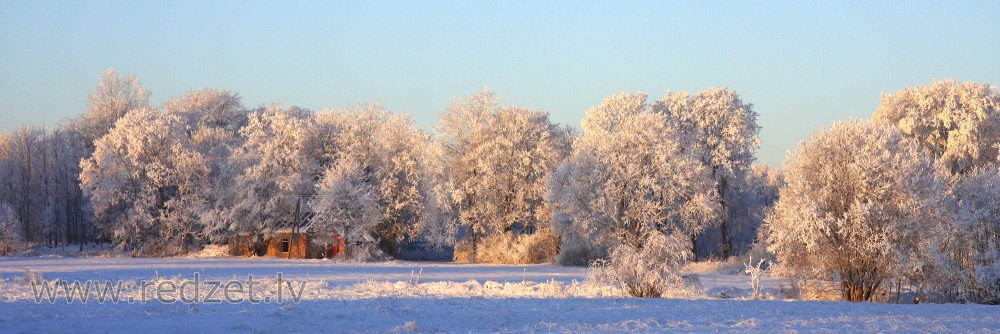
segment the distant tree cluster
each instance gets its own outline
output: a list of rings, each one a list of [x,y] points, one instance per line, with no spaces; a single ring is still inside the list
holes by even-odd
[[[1000,95],[992,85],[943,81],[886,95],[870,121],[849,120],[818,131],[791,153],[782,171],[754,164],[759,138],[756,111],[733,90],[718,87],[695,93],[669,93],[653,102],[644,93],[614,93],[586,112],[580,130],[551,122],[546,112],[506,105],[489,89],[452,101],[431,134],[413,126],[410,116],[393,114],[377,103],[319,112],[274,104],[246,107],[237,93],[207,88],[168,99],[161,107],[151,105],[148,92],[135,77],[108,70],[88,97],[89,111],[52,129],[23,126],[0,137],[0,254],[12,254],[33,244],[60,245],[109,242],[136,255],[161,256],[188,253],[208,243],[227,243],[235,237],[245,238],[259,254],[278,230],[299,227],[305,218],[312,233],[341,236],[345,242],[374,241],[369,249],[349,250],[357,259],[396,255],[400,248],[414,242],[453,249],[456,260],[470,262],[600,264],[603,274],[639,296],[655,296],[683,280],[677,271],[689,260],[730,257],[765,248],[775,257],[779,269],[797,277],[839,281],[845,300],[865,301],[905,284],[939,300],[1000,303],[1000,174],[997,167],[1000,144]]]
[[[88,112],[51,130],[26,127],[4,134],[0,143],[0,172],[5,174],[0,201],[3,205],[6,253],[38,242],[57,245],[109,242],[136,255],[168,255],[188,253],[207,243],[226,243],[235,236],[247,237],[258,253],[276,231],[297,226],[296,213],[309,218],[311,232],[341,235],[347,243],[375,238],[381,251],[392,256],[404,244],[417,241],[440,247],[453,247],[458,261],[526,263],[554,261],[583,265],[605,256],[618,243],[640,248],[652,232],[685,234],[695,255],[724,257],[744,251],[753,241],[776,184],[763,181],[751,170],[757,139],[756,113],[731,90],[711,89],[697,94],[673,93],[650,105],[643,94],[617,94],[589,112],[582,132],[551,122],[546,112],[501,104],[501,98],[489,90],[454,100],[430,135],[413,126],[409,116],[394,115],[377,104],[317,112],[278,105],[244,106],[239,95],[226,90],[204,89],[173,97],[157,108],[149,102],[150,94],[134,76],[107,71],[87,98]]]
[[[733,92],[725,89],[713,89],[691,96],[684,94],[669,94],[661,100],[649,105],[645,94],[620,94],[607,97],[604,102],[588,111],[583,121],[583,134],[574,142],[573,153],[560,165],[550,183],[550,199],[556,211],[555,223],[564,240],[560,262],[582,264],[603,257],[614,245],[623,244],[640,249],[647,238],[654,233],[679,233],[690,237],[692,254],[698,255],[697,239],[706,231],[715,229],[720,234],[719,243],[705,248],[719,250],[722,257],[730,255],[734,229],[729,213],[732,204],[741,205],[740,211],[747,212],[760,209],[749,207],[765,205],[762,201],[742,201],[732,199],[753,189],[748,188],[753,152],[757,145],[756,113]],[[750,223],[739,227],[755,229],[757,224]]]

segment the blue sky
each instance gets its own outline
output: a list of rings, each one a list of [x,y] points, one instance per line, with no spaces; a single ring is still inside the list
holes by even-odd
[[[429,130],[454,97],[472,94],[487,84],[508,103],[551,112],[552,120],[578,126],[586,110],[611,93],[642,90],[656,100],[667,91],[696,91],[715,86],[727,86],[755,105],[762,128],[758,161],[779,167],[788,151],[816,129],[850,117],[868,118],[882,94],[944,78],[1000,84],[1000,1],[968,2],[924,1],[793,2],[663,1],[642,2],[580,1],[371,1],[330,2],[222,1],[0,1],[0,129],[9,130],[24,124],[51,125],[85,111],[85,97],[105,68],[137,74],[157,104],[186,91],[208,87],[227,88],[241,94],[247,104],[281,102],[319,110],[381,100],[393,112],[411,114],[417,125]]]

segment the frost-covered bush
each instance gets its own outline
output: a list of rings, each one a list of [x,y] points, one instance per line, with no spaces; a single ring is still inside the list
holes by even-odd
[[[480,240],[476,252],[474,262],[481,263],[526,264],[551,263],[555,258],[559,238],[548,230],[542,230],[534,233],[515,236],[507,233],[491,236]],[[467,240],[457,243],[455,250],[455,260],[462,262],[473,262],[471,245]]]
[[[14,209],[6,203],[0,202],[0,255],[6,256],[16,252],[24,248],[25,242],[23,232],[23,227]]]
[[[679,233],[673,233],[666,235],[660,232],[651,232],[638,249],[631,245],[620,245],[613,249],[608,261],[599,260],[592,264],[591,279],[619,285],[629,296],[645,298],[659,297],[668,292],[682,292],[687,290],[688,286],[682,272],[684,267],[692,256],[689,238]]]
[[[984,263],[976,265],[974,273],[975,279],[978,284],[973,295],[975,301],[988,304],[1000,304],[1000,251],[996,250],[1000,247],[994,243],[992,243],[993,250],[989,253],[982,257]]]
[[[734,275],[739,275],[745,272],[744,259],[735,256],[723,260],[717,259],[711,259],[694,262],[690,262],[687,267],[690,272],[698,274],[711,274]]]
[[[515,259],[521,261],[518,263],[553,263],[557,252],[559,239],[557,235],[553,234],[550,230],[540,230],[532,234],[516,236],[512,249],[514,250]]]
[[[749,260],[753,259],[764,260],[764,268],[769,269],[776,261],[775,255],[767,250],[767,245],[763,241],[759,241],[750,245],[750,247],[746,254],[741,257],[741,262],[752,262]]]
[[[388,255],[374,243],[364,243],[361,245],[349,248],[347,254],[350,260],[361,262],[376,262],[385,261],[389,259]]]
[[[753,294],[753,299],[762,299],[762,287],[759,280],[770,272],[768,271],[769,264],[765,264],[765,259],[759,259],[755,262],[752,256],[749,261],[744,264],[745,268],[744,272],[750,276],[750,281]]]
[[[24,269],[24,275],[22,276],[15,277],[14,282],[19,285],[26,286],[34,285],[43,284],[46,280],[43,273],[30,270],[31,269]]]
[[[599,243],[596,243],[591,240],[583,240],[586,238],[574,233],[562,234],[558,254],[556,255],[555,262],[560,265],[569,266],[587,266],[593,261],[600,259],[606,259],[608,255],[608,248]]]

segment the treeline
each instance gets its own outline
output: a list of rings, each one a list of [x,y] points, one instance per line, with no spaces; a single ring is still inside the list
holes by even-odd
[[[775,200],[779,176],[764,166],[751,167],[758,142],[755,112],[731,90],[713,89],[690,96],[685,93],[669,93],[663,100],[647,104],[645,95],[616,95],[589,111],[582,132],[551,122],[546,112],[502,104],[499,97],[488,90],[453,101],[431,135],[413,126],[409,116],[391,114],[378,103],[318,112],[280,105],[244,106],[239,95],[226,90],[204,89],[172,98],[159,107],[150,105],[148,92],[134,76],[107,71],[87,98],[89,111],[50,130],[27,126],[4,134],[0,143],[0,169],[4,176],[0,201],[4,216],[4,242],[7,252],[33,244],[61,245],[108,241],[137,255],[171,255],[192,251],[207,243],[226,243],[232,236],[247,235],[260,244],[277,230],[292,227],[296,208],[312,219],[311,230],[320,234],[339,233],[349,242],[375,237],[379,251],[391,255],[401,246],[415,241],[455,248],[457,260],[516,263],[553,261],[581,265],[606,255],[608,246],[618,242],[640,243],[647,226],[682,229],[696,245],[691,249],[702,257],[725,257],[744,251],[754,240],[766,207]]]
[[[280,105],[244,106],[239,95],[226,90],[204,89],[173,97],[157,108],[135,76],[106,72],[88,98],[88,112],[51,129],[25,126],[0,136],[0,251],[7,254],[34,244],[58,245],[109,242],[136,255],[162,256],[191,252],[209,243],[225,243],[235,236],[247,237],[259,247],[277,231],[297,226],[296,217],[308,217],[308,230],[319,235],[341,234],[347,242],[374,241],[349,252],[360,260],[392,255],[411,242],[453,248],[456,261],[511,263],[605,264],[614,277],[633,275],[636,293],[647,297],[663,290],[642,284],[680,280],[672,268],[688,259],[729,258],[752,250],[771,257],[788,276],[841,281],[845,300],[866,300],[906,284],[937,300],[1000,302],[1000,174],[997,169],[1000,134],[1000,95],[992,85],[943,81],[886,95],[870,121],[847,121],[816,132],[789,155],[783,172],[754,164],[759,138],[756,112],[733,91],[718,87],[695,93],[669,93],[654,102],[642,93],[613,94],[586,112],[579,130],[551,122],[546,112],[505,104],[489,89],[452,101],[431,134],[416,128],[408,116],[393,114],[377,103],[317,112]]]

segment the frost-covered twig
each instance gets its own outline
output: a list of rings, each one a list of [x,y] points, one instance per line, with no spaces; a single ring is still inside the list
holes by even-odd
[[[753,299],[758,300],[762,297],[760,281],[761,277],[768,273],[770,265],[764,266],[765,260],[761,258],[755,265],[751,256],[748,262],[744,263],[745,271],[750,277],[750,281],[753,293]]]

